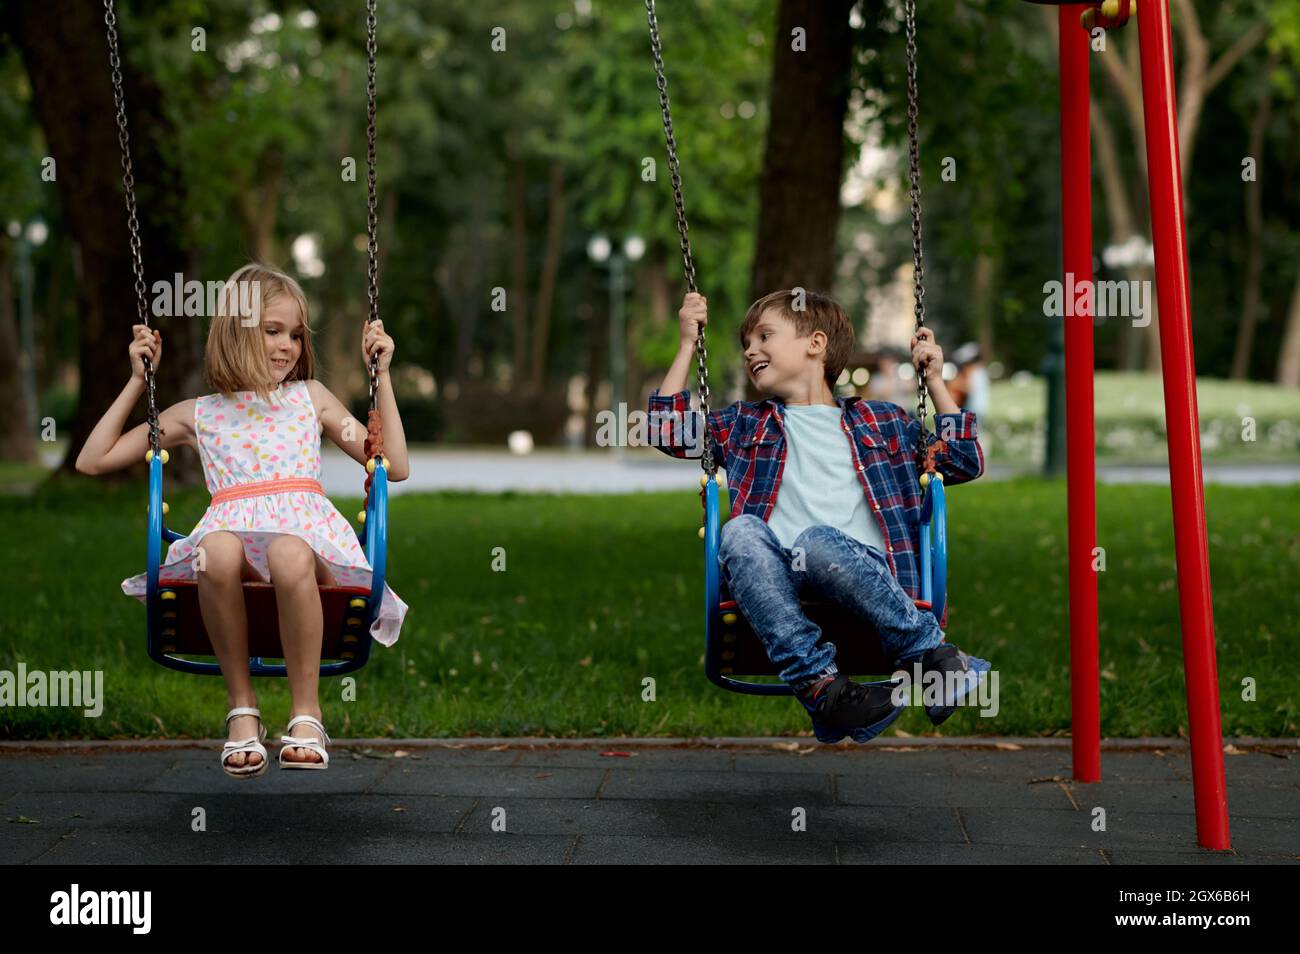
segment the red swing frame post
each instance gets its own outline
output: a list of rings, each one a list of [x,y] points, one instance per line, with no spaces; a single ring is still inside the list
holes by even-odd
[[[1067,513],[1073,778],[1084,783],[1101,780],[1098,618],[1098,578],[1093,568],[1096,532],[1095,441],[1088,438],[1094,434],[1094,354],[1092,305],[1066,313],[1074,316],[1064,320],[1066,433],[1076,438],[1067,442]],[[1062,260],[1065,295],[1074,298],[1073,285],[1092,281],[1092,236],[1089,81],[1089,34],[1079,27],[1079,15],[1089,4],[1060,6],[1058,35],[1062,203]]]
[[[1198,843],[1214,850],[1230,850],[1230,841],[1213,620],[1188,287],[1188,275],[1168,0],[1141,0],[1137,10],[1150,204],[1154,253],[1176,560]],[[1073,746],[1075,779],[1088,782],[1100,780],[1097,581],[1092,565],[1096,534],[1092,320],[1090,315],[1077,315],[1065,325],[1067,432],[1075,437],[1067,456]],[[1059,28],[1063,211],[1063,263],[1065,272],[1091,279],[1092,252],[1089,135],[1089,35],[1079,24],[1080,15],[1094,3],[1060,5]]]

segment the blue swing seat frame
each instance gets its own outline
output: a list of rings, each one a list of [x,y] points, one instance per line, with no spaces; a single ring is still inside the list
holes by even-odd
[[[147,648],[149,657],[167,668],[196,675],[221,675],[219,663],[187,659],[183,655],[213,655],[197,604],[197,586],[193,581],[159,584],[164,541],[169,544],[185,536],[165,527],[163,520],[162,461],[156,453],[149,462],[149,498],[147,524]],[[325,625],[322,658],[321,676],[336,676],[356,671],[368,662],[372,639],[370,629],[379,612],[385,588],[387,537],[387,476],[382,460],[376,457],[366,514],[366,557],[373,571],[370,590],[353,587],[320,587]],[[284,658],[275,654],[279,646],[273,583],[244,583],[244,592],[250,615],[250,647],[260,644],[262,652],[249,658],[250,675],[283,677],[288,673],[284,664],[265,663],[265,658]]]
[[[769,696],[792,695],[791,687],[783,683],[758,683],[735,678],[737,671],[749,675],[776,675],[776,671],[751,628],[722,585],[718,559],[720,538],[719,485],[711,478],[704,487],[706,677],[720,688],[743,694]],[[915,602],[919,609],[931,611],[942,626],[947,608],[947,524],[946,501],[942,475],[935,474],[923,492],[919,523],[921,599]],[[837,665],[845,673],[883,672],[893,667],[882,656],[878,642],[872,646],[871,633],[862,621],[829,604],[805,603],[805,612],[822,627],[824,637],[836,645]],[[892,680],[884,680],[879,685],[893,685]]]

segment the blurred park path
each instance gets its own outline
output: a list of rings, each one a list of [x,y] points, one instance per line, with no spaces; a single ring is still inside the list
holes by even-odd
[[[697,462],[673,460],[652,449],[629,449],[620,454],[610,450],[541,449],[522,456],[490,448],[438,448],[411,447],[411,478],[389,486],[391,493],[439,491],[605,493],[687,490],[698,486],[700,470]],[[1288,464],[1237,463],[1205,465],[1205,482],[1232,485],[1286,484],[1300,483],[1300,461]],[[360,491],[360,466],[335,448],[323,452],[322,483],[328,495],[355,495]],[[1104,483],[1167,483],[1169,474],[1166,465],[1104,464],[1098,467],[1098,480]],[[997,480],[1037,473],[1036,469],[992,463],[981,480]]]

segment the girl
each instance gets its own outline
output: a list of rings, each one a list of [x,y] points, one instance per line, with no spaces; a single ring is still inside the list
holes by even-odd
[[[201,612],[228,689],[227,742],[220,757],[223,770],[235,777],[254,777],[266,771],[265,733],[248,669],[247,626],[241,580],[274,583],[293,711],[279,756],[281,768],[325,769],[328,764],[318,691],[323,622],[318,585],[370,586],[371,568],[350,525],[324,495],[319,483],[321,432],[363,465],[366,429],[314,375],[315,361],[306,299],[299,285],[288,274],[252,263],[236,271],[227,282],[207,339],[204,370],[216,393],[175,404],[160,413],[161,447],[191,446],[198,450],[213,502],[189,536],[172,544],[160,572],[160,582],[197,579]],[[161,333],[136,324],[129,352],[133,377],[84,444],[75,468],[93,475],[116,471],[142,459],[148,447],[148,423],[121,435],[123,424],[145,388],[143,357],[149,356],[156,370],[162,354]],[[400,481],[409,476],[407,447],[388,372],[396,344],[377,319],[364,329],[362,347],[366,361],[378,354],[377,406],[383,421],[389,480]],[[386,586],[372,636],[386,646],[396,642],[407,605]],[[121,583],[125,594],[146,600],[146,576],[142,573]]]

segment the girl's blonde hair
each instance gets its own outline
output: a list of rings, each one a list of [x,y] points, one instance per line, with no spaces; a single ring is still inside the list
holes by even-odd
[[[315,360],[307,299],[299,284],[286,273],[260,263],[250,263],[236,270],[224,284],[208,335],[205,352],[205,370],[211,386],[224,395],[231,395],[238,391],[252,390],[268,403],[275,380],[262,337],[262,321],[265,308],[285,298],[291,298],[297,305],[303,331],[303,346],[299,359],[284,380],[309,380],[315,377]]]

